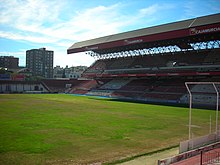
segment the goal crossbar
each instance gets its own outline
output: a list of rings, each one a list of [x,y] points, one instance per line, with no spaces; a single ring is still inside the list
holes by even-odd
[[[189,113],[189,140],[191,139],[191,135],[192,119],[192,93],[189,87],[189,85],[211,85],[213,86],[216,93],[216,98],[217,96],[216,101],[216,134],[218,131],[218,114],[219,98],[219,92],[216,86],[216,84],[220,84],[220,82],[185,82],[185,85],[189,94],[190,99],[189,100],[189,110],[190,108]]]

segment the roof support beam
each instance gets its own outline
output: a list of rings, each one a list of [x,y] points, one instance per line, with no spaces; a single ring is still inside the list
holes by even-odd
[[[173,45],[154,47],[138,49],[123,50],[107,53],[103,53],[100,51],[90,51],[86,53],[93,57],[99,59],[107,59],[123,57],[146,55],[153,55],[169,53],[173,53],[183,51],[183,52],[187,52],[195,50],[215,49],[216,49],[220,48],[220,40],[212,40],[214,41],[203,42],[205,41],[190,43],[187,44],[191,46],[189,46],[188,49],[184,47],[185,48],[182,48],[177,45]]]

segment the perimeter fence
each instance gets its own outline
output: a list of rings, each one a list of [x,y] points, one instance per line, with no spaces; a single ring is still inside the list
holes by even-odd
[[[201,152],[201,165],[210,165],[220,163],[220,151],[213,151],[209,152]]]

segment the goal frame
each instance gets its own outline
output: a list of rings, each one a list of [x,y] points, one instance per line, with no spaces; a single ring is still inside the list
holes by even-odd
[[[220,82],[185,82],[185,85],[189,94],[190,99],[189,100],[189,140],[191,139],[191,135],[192,119],[192,93],[189,87],[189,85],[211,85],[213,86],[216,93],[216,126],[215,130],[216,128],[216,134],[218,131],[218,114],[219,98],[219,92],[216,86],[216,84],[220,84]]]

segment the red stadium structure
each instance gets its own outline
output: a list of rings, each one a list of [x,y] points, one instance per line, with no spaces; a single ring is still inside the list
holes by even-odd
[[[220,81],[220,14],[205,16],[187,20],[146,28],[98,38],[75,43],[66,51],[69,54],[80,52],[85,52],[89,55],[93,56],[96,60],[83,74],[83,78],[92,79],[91,84],[87,83],[86,85],[72,88],[71,93],[97,95],[129,99],[158,102],[188,103],[188,95],[184,83],[188,81],[193,82],[216,82]],[[193,103],[197,104],[212,105],[216,105],[215,91],[211,91],[209,86],[192,85],[191,89],[194,94]],[[219,91],[220,86],[217,86]]]

